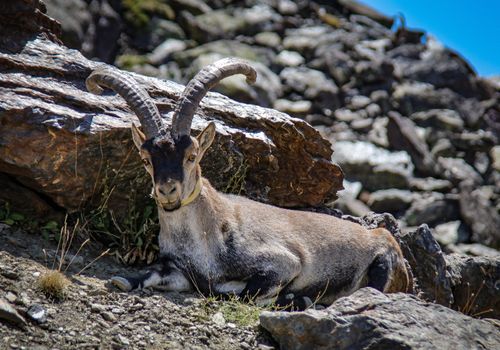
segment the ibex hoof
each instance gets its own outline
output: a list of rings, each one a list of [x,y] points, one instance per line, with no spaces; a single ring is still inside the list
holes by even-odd
[[[110,281],[116,287],[122,291],[128,292],[128,291],[132,290],[132,286],[130,282],[125,278],[117,276],[113,276]]]

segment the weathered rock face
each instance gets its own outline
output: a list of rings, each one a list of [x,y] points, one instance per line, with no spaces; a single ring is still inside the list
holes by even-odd
[[[495,325],[487,321],[475,319],[439,305],[423,302],[412,296],[400,293],[385,295],[371,288],[363,288],[350,296],[339,299],[326,310],[308,310],[304,312],[263,312],[260,318],[261,325],[277,340],[283,349],[443,349],[497,349],[500,344],[500,333]]]
[[[38,36],[13,51],[5,40],[0,47],[0,116],[0,166],[1,180],[31,189],[30,193],[46,204],[45,212],[55,207],[71,211],[80,209],[90,201],[99,206],[103,194],[111,195],[108,205],[118,213],[124,212],[131,186],[142,188],[144,194],[148,193],[148,180],[141,166],[130,137],[129,124],[137,121],[120,97],[108,95],[100,97],[87,93],[83,81],[99,63],[85,59],[80,53]],[[315,206],[335,197],[336,191],[341,188],[342,174],[341,169],[330,161],[331,153],[330,144],[304,121],[291,118],[282,113],[256,106],[238,103],[218,94],[209,94],[203,102],[193,124],[194,133],[199,132],[207,123],[208,119],[215,121],[217,128],[216,142],[201,164],[205,174],[218,189],[236,192],[244,192],[250,197],[282,206]],[[156,101],[162,113],[171,111],[183,87],[175,83],[134,75]],[[12,27],[8,25],[1,31],[8,36]]]
[[[453,292],[455,308],[463,312],[476,317],[481,317],[500,318],[500,256],[492,257],[469,257],[458,254],[450,254],[445,257],[447,268],[451,277],[451,287]]]
[[[62,23],[65,43],[73,45],[71,38],[78,37],[81,47],[75,46],[87,57],[96,57],[124,69],[185,84],[204,65],[222,57],[237,56],[250,60],[259,72],[260,80],[249,88],[240,76],[222,81],[215,90],[239,101],[277,109],[308,122],[335,145],[335,159],[344,170],[348,180],[361,182],[362,188],[357,197],[336,202],[336,208],[361,216],[368,211],[389,210],[407,228],[427,223],[431,229],[450,221],[460,221],[465,228],[466,238],[448,244],[484,244],[497,248],[497,240],[490,237],[495,219],[481,226],[483,214],[498,216],[500,201],[500,169],[495,145],[499,144],[500,126],[500,93],[497,80],[480,78],[461,56],[422,30],[416,30],[403,26],[391,31],[394,19],[352,0],[338,1],[243,0],[239,1],[148,1],[88,0],[86,10],[75,12],[85,0],[62,1],[48,0],[47,7]],[[473,217],[465,204],[470,196],[457,189],[462,181],[472,180],[476,186],[494,188],[488,201],[474,200],[480,214]],[[377,200],[370,200],[369,192],[388,189],[410,190],[415,203],[403,199],[384,206]]]

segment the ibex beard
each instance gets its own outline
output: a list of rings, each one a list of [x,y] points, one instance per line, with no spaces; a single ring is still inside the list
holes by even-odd
[[[216,128],[212,122],[196,137],[191,136],[191,125],[194,114],[203,96],[220,80],[233,74],[245,74],[249,83],[255,82],[256,72],[246,61],[228,57],[203,68],[187,85],[173,114],[171,126],[165,125],[157,107],[146,91],[131,77],[108,68],[95,70],[86,81],[90,92],[99,93],[106,87],[118,92],[127,102],[140,120],[143,132],[132,124],[132,137],[153,183],[152,195],[157,203],[160,223],[159,243],[160,253],[158,264],[147,273],[138,277],[113,277],[111,282],[124,291],[156,286],[173,291],[198,291],[206,295],[233,295],[253,299],[258,303],[275,303],[279,306],[302,310],[313,303],[327,304],[364,286],[369,286],[385,292],[411,291],[412,285],[399,245],[388,231],[383,228],[368,230],[355,223],[324,214],[289,210],[264,204],[239,196],[220,193],[201,174],[200,161],[215,138]]]

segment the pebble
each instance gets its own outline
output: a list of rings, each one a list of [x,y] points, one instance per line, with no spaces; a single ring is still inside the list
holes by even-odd
[[[98,313],[104,312],[106,309],[107,308],[103,305],[99,304],[92,304],[90,305],[91,309],[91,312]]]
[[[221,326],[225,325],[226,322],[224,317],[222,313],[220,312],[218,312],[214,314],[211,319],[215,324]]]
[[[119,333],[116,337],[116,340],[120,343],[124,345],[130,345],[130,343],[129,339],[120,334]]]
[[[5,295],[5,299],[11,303],[15,303],[15,302],[17,298],[17,297],[14,293],[10,292],[9,292]]]
[[[14,280],[18,280],[19,278],[19,274],[15,271],[9,271],[3,270],[5,271],[1,271],[2,276],[3,276],[9,279]]]
[[[115,315],[114,314],[110,312],[104,311],[105,312],[101,312],[101,316],[102,316],[104,320],[111,322],[115,322],[117,320]]]
[[[111,312],[115,314],[123,314],[124,312],[125,311],[121,308],[115,307],[117,308],[112,308]]]
[[[34,304],[29,307],[29,308],[27,312],[28,317],[32,320],[39,324],[43,324],[43,323],[47,322],[47,312],[45,308],[42,305],[38,304]]]
[[[2,319],[19,326],[23,328],[26,324],[26,322],[22,316],[18,313],[16,309],[11,306],[7,301],[0,298],[0,319]]]

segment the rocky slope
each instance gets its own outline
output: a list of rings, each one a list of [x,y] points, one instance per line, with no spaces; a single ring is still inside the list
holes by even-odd
[[[498,145],[500,116],[498,84],[478,76],[464,58],[423,31],[406,28],[402,22],[351,1],[291,1],[287,0],[205,1],[151,1],[147,4],[136,1],[68,1],[63,9],[56,0],[48,0],[48,9],[54,16],[78,12],[78,16],[60,16],[67,43],[81,50],[85,54],[136,72],[185,83],[202,66],[223,56],[234,55],[249,59],[257,68],[261,77],[256,85],[249,89],[240,78],[229,79],[218,87],[220,91],[238,100],[272,107],[308,121],[334,144],[334,160],[342,166],[349,181],[336,207],[347,213],[360,216],[370,211],[392,213],[408,228],[428,223],[447,252],[467,252],[475,254],[497,254],[476,244],[500,248],[500,204],[500,149]]]
[[[211,93],[201,108],[195,128],[215,118],[219,131],[216,148],[203,170],[220,187],[284,206],[317,207],[308,209],[340,216],[368,227],[386,227],[396,237],[415,276],[415,295],[384,295],[365,288],[325,309],[305,313],[263,313],[258,322],[244,325],[230,320],[227,305],[194,296],[148,291],[124,295],[106,285],[108,277],[120,271],[129,275],[138,272],[104,257],[80,275],[80,266],[72,266],[67,274],[71,279],[66,300],[53,304],[35,285],[57,248],[39,235],[29,235],[3,225],[0,231],[0,334],[3,348],[30,348],[36,345],[50,349],[57,342],[62,348],[391,348],[391,349],[441,348],[450,344],[457,349],[495,349],[500,346],[500,130],[499,85],[478,76],[462,57],[425,33],[392,24],[395,20],[352,1],[47,0],[49,14],[62,22],[62,35],[58,24],[45,14],[40,0],[15,1],[17,12],[5,4],[0,5],[0,30],[15,34],[0,37],[0,181],[3,198],[18,199],[17,206],[37,208],[36,213],[61,212],[80,208],[74,201],[93,202],[90,199],[100,172],[95,166],[104,155],[111,161],[109,169],[125,169],[119,176],[108,172],[117,181],[118,204],[141,169],[133,151],[127,126],[134,119],[122,101],[111,96],[93,97],[83,91],[83,80],[98,63],[60,45],[59,38],[88,56],[147,76],[133,75],[145,85],[164,113],[170,110],[182,87],[170,80],[185,84],[201,66],[229,54],[249,59],[258,69],[260,81],[248,88],[242,79],[228,79],[218,88],[223,93],[251,106]],[[340,164],[348,180],[335,205],[343,214],[321,204],[334,197],[342,182],[340,170],[331,160]],[[105,248],[97,247],[83,250],[76,261],[84,266]],[[47,311],[47,321],[41,324],[29,319],[38,306]],[[19,215],[0,208],[0,219],[15,223]],[[146,194],[147,183],[133,182],[132,188]],[[219,176],[229,162],[229,173]],[[27,145],[22,137],[33,136]],[[28,21],[15,21],[17,14]],[[16,149],[29,150],[21,156]],[[49,228],[39,228],[46,236]]]

